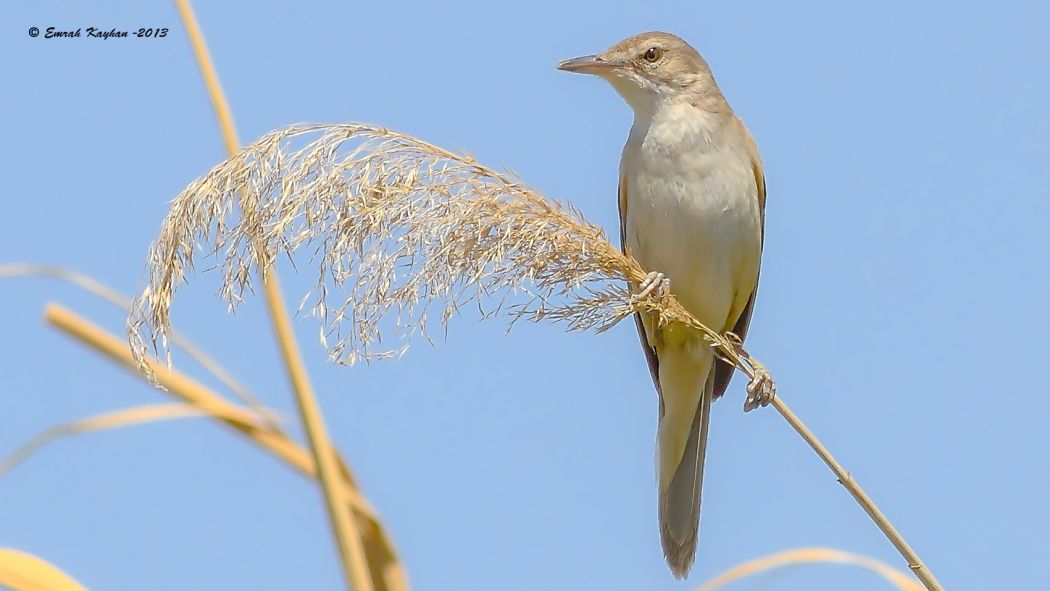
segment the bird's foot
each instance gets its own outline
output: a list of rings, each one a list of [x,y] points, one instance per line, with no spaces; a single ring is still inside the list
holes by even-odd
[[[670,291],[670,281],[663,273],[654,271],[649,273],[646,278],[639,286],[639,291],[631,297],[631,303],[637,303],[641,301],[654,294],[656,298],[661,298]]]
[[[747,395],[743,408],[744,412],[748,412],[757,408],[764,407],[771,403],[775,397],[776,393],[776,386],[769,372],[764,367],[758,366],[754,368],[754,375],[746,387]]]

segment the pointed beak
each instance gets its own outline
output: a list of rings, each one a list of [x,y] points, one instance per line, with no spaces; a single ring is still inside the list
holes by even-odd
[[[619,65],[614,62],[606,61],[597,55],[589,55],[561,61],[556,68],[563,71],[578,73],[598,75],[602,75],[614,69]]]

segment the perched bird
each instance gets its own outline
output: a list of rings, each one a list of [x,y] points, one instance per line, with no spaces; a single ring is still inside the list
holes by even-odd
[[[765,181],[755,141],[724,98],[707,63],[694,48],[675,35],[653,31],[625,39],[599,54],[567,60],[557,65],[560,70],[597,75],[607,80],[632,108],[635,118],[622,153],[619,175],[619,204],[621,247],[651,273],[643,284],[635,287],[642,298],[655,290],[669,290],[691,314],[711,329],[744,337],[752,314],[758,281],[764,229]],[[712,401],[724,394],[735,368],[717,358],[697,333],[679,325],[659,327],[651,315],[641,314],[636,317],[641,342],[659,398],[657,466],[659,527],[664,554],[675,577],[685,578],[693,563],[696,549],[702,479]]]

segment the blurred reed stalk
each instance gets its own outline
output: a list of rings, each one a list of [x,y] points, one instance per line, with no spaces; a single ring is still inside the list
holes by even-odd
[[[263,280],[268,311],[286,370],[288,374],[317,470],[331,526],[336,539],[342,571],[348,588],[358,591],[373,591],[374,585],[360,537],[353,521],[343,487],[339,485],[340,478],[335,452],[327,435],[321,411],[312,390],[285,308],[283,295],[274,269],[269,269]],[[189,0],[176,0],[176,4],[186,30],[218,119],[223,139],[229,156],[236,154],[240,147],[230,110]]]
[[[20,550],[8,548],[0,548],[0,587],[17,591],[86,591],[86,588],[63,571],[49,562],[39,557]]]
[[[700,585],[695,591],[715,591],[735,582],[754,575],[787,566],[818,563],[835,563],[853,566],[873,572],[881,577],[901,591],[922,591],[923,587],[906,574],[872,558],[830,548],[811,547],[789,550],[768,555],[739,564]]]

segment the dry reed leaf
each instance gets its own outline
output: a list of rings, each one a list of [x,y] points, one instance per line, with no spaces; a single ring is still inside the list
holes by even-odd
[[[10,548],[0,548],[0,587],[8,588],[14,591],[85,591],[84,587],[68,575],[53,565],[42,559],[31,554]]]
[[[0,265],[0,280],[5,279],[29,277],[45,277],[67,282],[103,299],[123,310],[130,311],[132,300],[121,293],[89,275],[54,265],[27,263],[11,263]],[[177,331],[171,330],[170,334],[172,342],[180,347],[188,355],[227,387],[273,429],[280,431],[281,417],[265,407],[254,394],[239,382],[214,359]]]
[[[35,436],[12,453],[0,461],[0,478],[48,444],[63,437],[142,424],[152,422],[202,416],[223,420],[249,428],[259,428],[259,422],[252,414],[228,405],[197,406],[177,403],[141,406],[124,409],[73,421],[48,428]]]
[[[236,419],[241,416],[238,407],[191,378],[167,367],[153,359],[148,359],[163,391],[192,407],[230,409],[230,412],[213,412],[208,415],[221,424],[232,427],[234,431],[304,476],[314,480],[318,478],[316,465],[310,453],[284,433],[272,430],[260,424],[247,424]],[[352,474],[343,459],[337,455],[344,495],[357,519],[357,527],[362,537],[370,572],[379,575],[374,582],[375,591],[403,591],[408,589],[407,578],[390,538],[375,511],[361,493]],[[46,310],[45,317],[48,322],[72,338],[121,365],[133,370],[138,367],[125,343],[72,312],[52,303]]]
[[[413,334],[426,334],[430,314],[436,311],[442,326],[467,303],[476,303],[484,318],[505,310],[515,319],[554,320],[573,330],[605,330],[637,310],[657,312],[662,322],[682,322],[700,331],[723,356],[746,371],[733,344],[696,321],[670,295],[633,302],[628,287],[645,279],[646,271],[607,240],[603,232],[570,206],[550,201],[510,176],[408,135],[364,124],[317,125],[299,124],[267,134],[189,185],[173,202],[159,236],[149,250],[149,282],[133,306],[128,322],[129,343],[144,372],[149,345],[170,363],[167,348],[172,297],[193,266],[198,249],[217,256],[223,276],[219,294],[234,308],[279,256],[309,248],[319,273],[310,311],[322,321],[322,340],[334,361],[344,364],[402,354]],[[397,341],[388,349],[382,339]]]
[[[699,586],[695,591],[715,591],[741,579],[774,569],[794,565],[818,563],[833,563],[851,565],[866,569],[877,574],[902,591],[923,591],[923,587],[910,576],[880,561],[864,556],[835,549],[814,547],[795,549],[772,554],[743,563],[732,568]]]

